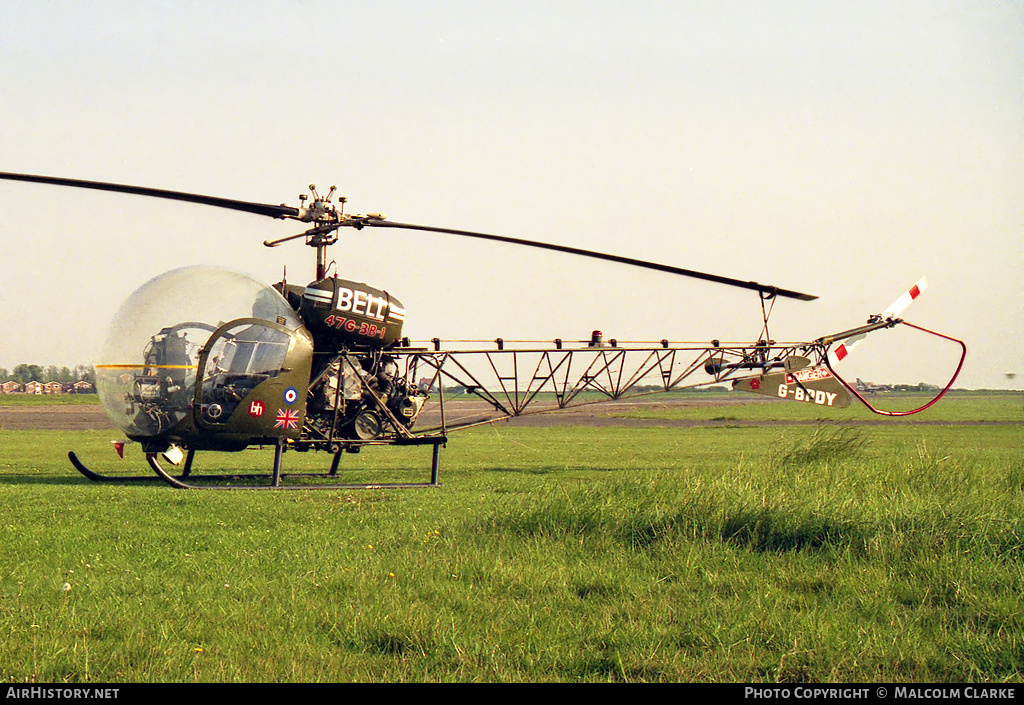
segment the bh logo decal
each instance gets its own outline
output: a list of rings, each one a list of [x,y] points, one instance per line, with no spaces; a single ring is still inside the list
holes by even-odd
[[[298,395],[298,390],[294,387],[290,387],[285,390],[283,397],[284,402],[289,405],[293,404],[297,401]]]

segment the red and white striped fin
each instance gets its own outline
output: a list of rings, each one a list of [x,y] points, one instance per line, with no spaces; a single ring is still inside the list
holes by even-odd
[[[879,317],[883,319],[897,318],[908,306],[926,290],[927,286],[926,278],[922,277],[886,309]],[[841,361],[860,343],[869,336],[866,332],[846,339],[831,352],[834,362]]]

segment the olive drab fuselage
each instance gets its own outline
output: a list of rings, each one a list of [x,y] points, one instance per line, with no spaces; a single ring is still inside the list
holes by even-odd
[[[196,385],[188,405],[189,413],[184,414],[177,423],[169,428],[157,428],[155,432],[128,432],[129,439],[140,442],[146,452],[159,452],[171,443],[192,450],[238,451],[255,444],[273,444],[278,437],[299,438],[305,415],[306,396],[313,346],[308,332],[301,328],[291,332],[286,355],[280,368],[263,372],[219,371],[214,349],[206,348],[201,355],[198,368],[207,371],[203,384]],[[210,337],[216,345],[234,330],[225,326],[224,332]],[[227,324],[231,325],[253,323],[240,319]]]

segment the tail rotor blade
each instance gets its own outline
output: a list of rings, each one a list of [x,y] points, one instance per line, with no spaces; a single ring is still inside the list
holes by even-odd
[[[907,291],[903,294],[880,315],[884,318],[896,318],[900,316],[905,309],[927,289],[927,282],[924,276]]]
[[[927,289],[927,278],[923,277],[899,297],[878,317],[883,320],[898,318],[906,308]],[[861,333],[848,338],[830,352],[835,363],[847,357],[851,351],[868,337],[868,333]]]

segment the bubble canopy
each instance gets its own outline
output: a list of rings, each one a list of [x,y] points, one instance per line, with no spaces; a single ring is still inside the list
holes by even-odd
[[[244,273],[213,266],[192,266],[171,271],[152,279],[129,296],[114,317],[96,363],[98,393],[108,414],[120,428],[130,435],[152,436],[163,432],[188,415],[195,389],[200,353],[215,331],[227,323],[240,319],[260,319],[293,331],[303,326],[295,312],[275,289]],[[283,344],[273,346],[274,360],[263,360],[265,371],[274,372],[273,365],[287,353],[287,334],[281,334]]]

